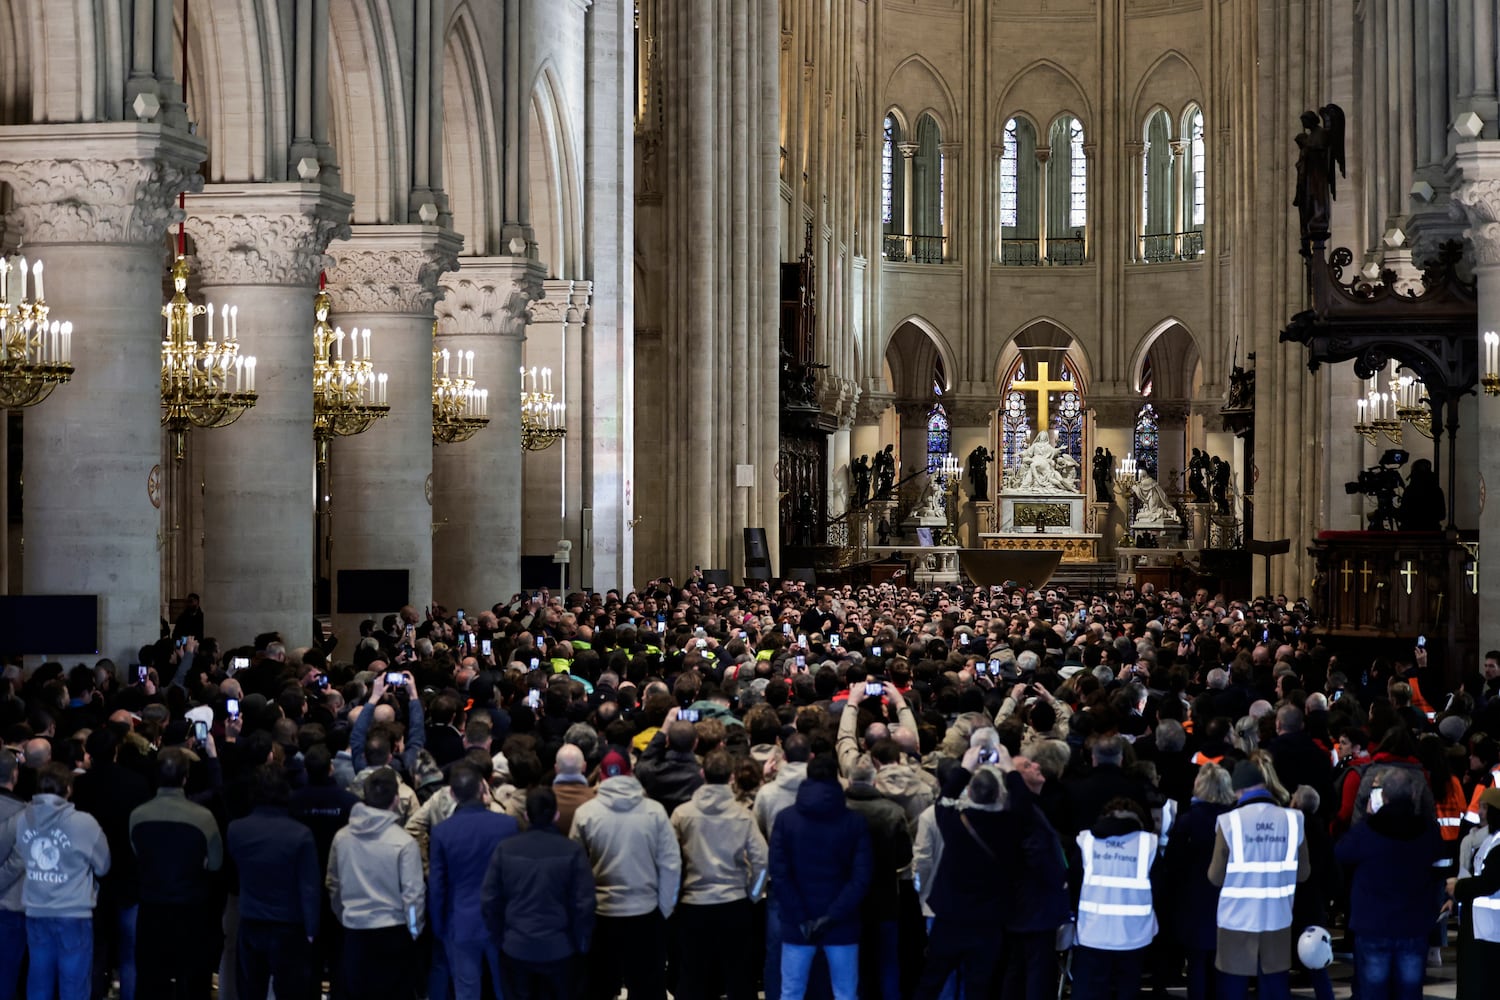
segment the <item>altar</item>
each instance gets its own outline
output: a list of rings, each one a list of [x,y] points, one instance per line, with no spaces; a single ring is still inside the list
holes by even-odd
[[[999,527],[1002,533],[1020,532],[1054,534],[1081,534],[1085,528],[1084,509],[1085,499],[1082,493],[1007,492],[1000,494],[1001,509]]]

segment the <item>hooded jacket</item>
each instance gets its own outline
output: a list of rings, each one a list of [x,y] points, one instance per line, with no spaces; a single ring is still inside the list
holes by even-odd
[[[639,781],[631,775],[620,775],[601,782],[595,799],[577,808],[569,837],[583,846],[588,853],[596,886],[598,915],[605,917],[641,916],[659,908],[664,916],[670,916],[677,898],[681,875],[681,858],[677,840],[662,804],[647,798]]]
[[[898,918],[899,878],[913,861],[913,838],[908,827],[907,817],[900,806],[882,796],[874,787],[867,785],[851,785],[844,793],[849,809],[865,818],[871,837],[873,864],[870,886],[862,907],[863,917],[870,922],[894,921]]]
[[[704,782],[701,766],[692,751],[668,750],[664,731],[659,731],[643,752],[635,767],[635,775],[651,798],[661,803],[670,815],[692,797],[694,793]]]
[[[768,847],[750,811],[735,800],[733,789],[728,784],[707,784],[697,789],[691,798],[672,814],[671,823],[682,852],[682,888],[680,902],[689,905],[712,905],[738,901],[757,895],[757,886],[763,886],[768,864]]]
[[[802,782],[795,805],[779,817],[771,840],[771,872],[776,887],[774,901],[785,944],[857,945],[861,935],[860,907],[869,885],[872,862],[871,838],[865,818],[846,807],[842,787],[835,781]],[[816,942],[809,942],[801,931],[803,923],[825,917],[828,922]]]
[[[414,839],[401,828],[398,814],[361,803],[353,807],[349,824],[335,835],[330,852],[326,882],[333,911],[345,928],[364,930],[408,925],[414,914],[416,929],[420,930],[425,916],[425,890],[420,852]]]
[[[109,872],[110,854],[106,837],[94,817],[77,811],[68,800],[52,794],[37,794],[27,808],[15,817],[15,841],[8,860],[0,871],[0,894],[19,878],[22,882],[22,899],[28,917],[89,919],[96,903],[98,879]]]
[[[19,817],[26,809],[26,802],[7,789],[0,788],[0,859],[8,859],[14,847]],[[22,898],[23,880],[17,878],[8,889],[0,893],[0,911],[11,912],[25,912]]]
[[[806,762],[782,762],[772,782],[762,786],[756,795],[754,813],[758,825],[768,842],[772,836],[774,825],[779,814],[794,804],[799,790],[805,779],[807,766]]]
[[[921,768],[914,764],[902,763],[880,767],[876,773],[875,790],[902,808],[907,820],[909,837],[915,839],[919,816],[938,798],[932,778],[924,774]]]

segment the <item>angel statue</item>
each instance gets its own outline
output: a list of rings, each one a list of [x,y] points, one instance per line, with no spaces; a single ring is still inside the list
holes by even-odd
[[[1015,468],[1011,472],[1015,479],[1007,484],[1007,492],[1076,493],[1077,463],[1065,449],[1052,444],[1047,431],[1039,431],[1032,443],[1019,454]]]
[[[1297,180],[1293,203],[1299,210],[1302,254],[1309,255],[1313,246],[1322,246],[1330,235],[1330,202],[1336,198],[1336,167],[1339,176],[1345,176],[1345,118],[1343,110],[1337,104],[1327,104],[1318,112],[1304,111],[1300,117],[1304,131],[1295,138],[1301,152],[1297,162]]]

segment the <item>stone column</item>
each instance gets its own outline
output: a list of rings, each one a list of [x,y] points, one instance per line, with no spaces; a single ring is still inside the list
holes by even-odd
[[[582,586],[586,560],[582,523],[582,456],[590,445],[590,430],[581,401],[583,382],[580,344],[589,306],[590,282],[548,278],[541,282],[542,295],[528,304],[524,366],[552,369],[552,389],[558,401],[566,404],[567,436],[546,450],[524,455],[525,491],[522,549],[529,556],[553,554],[560,539],[572,541],[569,587]]]
[[[165,230],[174,219],[177,193],[202,184],[195,172],[207,153],[201,142],[159,125],[124,123],[0,127],[0,180],[10,184],[13,200],[7,227],[11,239],[24,242],[29,257],[43,260],[52,318],[73,322],[75,376],[25,420],[25,520],[24,593],[40,595],[98,594],[99,652],[121,663],[131,663],[140,645],[157,637],[161,612],[159,535],[160,517],[148,492],[148,476],[162,460],[160,381]]]
[[[338,614],[338,570],[404,569],[409,571],[408,601],[420,609],[438,596],[433,587],[432,435],[431,376],[432,331],[441,274],[455,270],[463,239],[449,230],[427,225],[354,226],[352,238],[329,247],[335,263],[328,280],[336,312],[330,319],[336,326],[370,328],[375,370],[387,373],[390,413],[363,434],[334,441],[330,454],[334,620],[342,636],[356,635],[358,621],[372,612],[395,612],[396,608],[370,608]]]
[[[464,607],[474,614],[519,591],[523,493],[518,371],[521,366],[527,304],[540,294],[544,267],[525,256],[489,258],[461,258],[461,270],[442,281],[448,295],[438,307],[438,347],[458,351],[475,351],[475,386],[489,391],[490,423],[466,443],[437,446],[433,458],[433,520],[440,526],[432,537],[436,598],[450,608]]]
[[[290,646],[310,642],[314,579],[313,298],[329,240],[348,233],[347,220],[353,199],[315,184],[212,185],[188,201],[188,228],[195,241],[201,300],[237,306],[242,350],[257,357],[257,405],[229,428],[201,433],[200,451],[204,497],[204,549],[203,603],[211,633],[227,644],[247,643],[260,632],[278,631]]]
[[[1453,202],[1463,209],[1471,226],[1463,233],[1473,245],[1474,271],[1478,286],[1478,312],[1479,360],[1483,366],[1483,336],[1486,331],[1500,330],[1500,140],[1459,142],[1450,178]],[[1479,650],[1500,648],[1500,450],[1488,445],[1500,435],[1500,401],[1481,394],[1477,408],[1477,424],[1472,432],[1462,432],[1460,438],[1475,443],[1465,448],[1472,455],[1477,466],[1479,489],[1479,572],[1478,577]],[[1498,498],[1490,501],[1488,492],[1495,489]]]

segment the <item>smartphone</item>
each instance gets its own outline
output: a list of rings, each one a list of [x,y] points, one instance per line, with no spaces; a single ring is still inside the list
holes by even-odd
[[[186,637],[181,637],[176,640],[176,646],[180,648],[185,646],[186,641]]]
[[[829,645],[833,648],[839,648],[840,644],[840,640],[838,634],[831,634],[829,637]]]
[[[535,638],[535,645],[538,651],[545,653],[546,649],[546,637],[543,635],[537,635]]]
[[[200,720],[194,723],[194,733],[196,738],[200,743],[205,741],[208,735],[209,730],[206,722]]]
[[[998,660],[990,660],[988,663],[988,672],[992,675],[998,676],[1001,673],[1002,661]]]
[[[808,644],[808,639],[806,634],[799,634],[797,636],[797,644],[801,647],[806,647]]]
[[[461,621],[465,618],[465,614],[464,609],[460,608],[456,610],[456,618]]]
[[[659,619],[656,624],[657,625],[656,629],[659,634],[664,634],[666,626],[666,624],[664,620]]]
[[[883,695],[883,686],[881,682],[877,681],[867,681],[865,684],[865,695],[871,697],[879,697]]]
[[[329,677],[325,674],[319,674],[317,677],[315,682],[318,687],[326,690],[329,686]]]
[[[228,698],[226,701],[226,713],[229,719],[238,719],[240,714],[239,705],[239,700],[234,698]]]
[[[482,655],[489,656],[492,652],[492,639],[484,639],[480,641],[480,650]]]
[[[678,710],[677,721],[692,723],[700,722],[700,710],[683,708]]]
[[[1422,649],[1426,648],[1426,644],[1427,644],[1425,635],[1419,635],[1417,639],[1416,646],[1417,648]]]
[[[1341,697],[1343,693],[1343,689],[1336,689],[1333,693],[1330,700],[1333,702],[1337,702]]]
[[[144,665],[137,665],[137,683],[144,684],[148,681],[149,670],[148,666]]]
[[[540,707],[541,699],[541,692],[537,689],[532,689],[528,691],[525,700],[526,704],[534,710]]]
[[[993,749],[981,749],[978,759],[980,764],[992,764],[996,762],[998,758],[998,754]]]
[[[404,676],[401,672],[391,671],[386,673],[386,684],[391,687],[404,686],[405,682]]]
[[[1263,629],[1262,636],[1262,642],[1269,642],[1269,629]]]
[[[793,632],[792,625],[789,623],[784,623],[782,630],[784,635],[790,636]]]
[[[967,634],[961,633],[959,634],[960,646],[967,646],[969,643],[969,637]]]
[[[871,647],[871,653],[872,657],[879,657],[883,655],[881,646],[877,645]]]
[[[737,630],[737,637],[742,641],[748,641],[748,636],[746,630]]]
[[[696,648],[703,651],[707,646],[707,640],[701,638],[696,640]]]
[[[806,657],[800,654],[796,656],[796,666],[799,668],[806,668]]]
[[[534,670],[539,668],[539,658],[533,656],[530,660],[530,669]]]
[[[231,673],[248,668],[250,662],[248,657],[233,657],[231,660]]]

